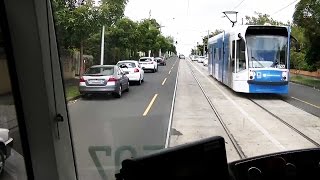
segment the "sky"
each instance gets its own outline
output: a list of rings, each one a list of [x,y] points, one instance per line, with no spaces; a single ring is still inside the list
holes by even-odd
[[[300,0],[129,0],[125,12],[125,16],[129,17],[130,19],[138,21],[149,17],[150,10],[151,12],[151,18],[156,19],[163,27],[160,29],[165,36],[173,36],[178,43],[177,48],[178,53],[182,53],[186,55],[190,54],[192,48],[196,46],[197,42],[202,42],[202,37],[207,35],[209,30],[210,32],[216,29],[226,29],[231,27],[231,23],[227,18],[223,17],[223,11],[238,11],[238,24],[241,24],[243,18],[245,24],[245,15],[253,16],[255,11],[258,12],[268,14],[274,19],[283,22],[292,21],[292,16],[295,10],[295,6]],[[235,19],[235,15],[231,15],[230,18]]]

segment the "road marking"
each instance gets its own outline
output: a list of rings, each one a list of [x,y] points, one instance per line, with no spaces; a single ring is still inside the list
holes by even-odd
[[[229,96],[212,81],[212,79],[210,79],[202,72],[195,66],[191,63],[190,63],[195,69],[211,83],[215,88],[219,90],[221,94],[222,94],[245,116],[246,116],[249,121],[256,126],[257,130],[258,128],[260,132],[261,132],[275,145],[281,150],[283,151],[287,149],[277,140],[261,125],[253,118],[240,106]]]
[[[171,71],[173,68],[174,67],[171,67]]]
[[[170,70],[168,74],[171,74],[171,70]]]
[[[167,79],[168,78],[165,78],[162,83],[162,87],[164,85]]]
[[[320,109],[320,107],[311,103],[305,101],[297,98],[295,97],[290,97],[292,98],[299,101],[314,107]]]
[[[158,95],[159,94],[155,94],[154,97],[153,97],[145,111],[144,110],[143,116],[146,116],[151,108]]]
[[[176,96],[177,87],[179,74],[179,65],[178,68],[176,78],[174,92],[173,94],[171,107],[169,121],[168,127],[166,135],[165,148],[168,148],[170,143],[170,134],[172,126],[173,115],[175,102]]]

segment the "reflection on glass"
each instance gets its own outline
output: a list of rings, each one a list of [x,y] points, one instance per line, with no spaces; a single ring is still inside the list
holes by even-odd
[[[260,35],[262,36],[247,36],[248,53],[249,59],[249,67],[252,68],[277,68],[282,69],[287,67],[287,37],[281,36]]]
[[[7,57],[5,52],[5,48],[4,35],[0,27],[0,174],[0,179],[6,180],[27,179],[21,143],[18,124],[17,119],[12,93],[12,88],[8,68]]]

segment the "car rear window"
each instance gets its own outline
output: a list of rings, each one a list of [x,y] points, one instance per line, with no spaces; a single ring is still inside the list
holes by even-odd
[[[102,75],[106,76],[113,75],[114,73],[114,67],[91,67],[91,69],[90,67],[84,75]]]
[[[135,68],[136,66],[136,64],[131,62],[121,62],[117,64],[120,68],[122,66],[120,65],[125,65],[129,68]]]
[[[142,62],[147,61],[153,61],[149,58],[141,58],[143,59],[138,60]]]

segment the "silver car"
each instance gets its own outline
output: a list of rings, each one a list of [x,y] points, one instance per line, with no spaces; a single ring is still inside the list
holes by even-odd
[[[114,65],[97,65],[89,68],[83,75],[80,79],[79,88],[80,94],[84,96],[87,94],[106,93],[112,93],[115,97],[120,98],[122,94],[123,91],[129,91],[129,79],[123,71],[118,66]]]

